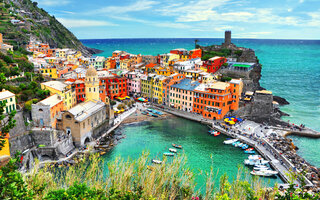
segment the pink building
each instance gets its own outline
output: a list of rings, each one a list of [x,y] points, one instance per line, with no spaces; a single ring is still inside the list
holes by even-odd
[[[132,96],[140,96],[141,94],[141,88],[140,79],[137,74],[136,72],[130,72],[125,75],[127,78],[127,90],[129,95]]]

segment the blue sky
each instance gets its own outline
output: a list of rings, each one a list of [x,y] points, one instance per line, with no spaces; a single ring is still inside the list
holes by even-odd
[[[297,39],[319,39],[320,33],[320,0],[160,0],[59,0],[37,0],[39,6],[47,11],[73,32],[78,38],[83,39],[124,38],[221,38],[225,29],[232,30],[232,37],[237,38]]]

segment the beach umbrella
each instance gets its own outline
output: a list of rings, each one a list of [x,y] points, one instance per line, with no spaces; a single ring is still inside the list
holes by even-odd
[[[230,120],[227,118],[225,118],[224,121],[227,122]]]
[[[238,121],[237,118],[234,118],[233,121],[236,122]]]
[[[229,121],[230,126],[231,125],[234,125],[236,123],[233,121]]]

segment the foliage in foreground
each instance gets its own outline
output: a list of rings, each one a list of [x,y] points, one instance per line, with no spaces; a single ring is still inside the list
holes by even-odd
[[[113,200],[142,199],[204,199],[208,200],[215,199],[222,200],[237,199],[241,200],[276,199],[290,200],[297,199],[317,199],[318,197],[307,196],[305,193],[297,193],[296,189],[292,188],[282,195],[275,189],[263,187],[260,180],[255,178],[252,180],[240,169],[235,180],[229,183],[227,175],[220,176],[219,188],[215,188],[215,175],[212,170],[205,174],[207,179],[204,187],[201,192],[195,189],[196,185],[193,172],[186,167],[186,157],[183,155],[179,155],[171,161],[161,165],[156,165],[148,166],[149,162],[148,153],[144,153],[136,160],[118,158],[110,162],[106,166],[109,172],[105,175],[102,170],[105,165],[97,155],[92,155],[87,158],[80,158],[78,164],[73,166],[58,168],[51,166],[46,166],[40,169],[37,164],[33,171],[23,177],[17,170],[16,164],[13,159],[6,167],[0,169],[1,178],[0,185],[3,189],[0,194],[0,199],[45,199],[49,200],[58,199],[90,199]]]

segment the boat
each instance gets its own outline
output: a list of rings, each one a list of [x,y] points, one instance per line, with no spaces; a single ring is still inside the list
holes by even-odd
[[[231,144],[239,140],[237,139],[228,139],[230,140],[226,140],[222,143],[227,144]]]
[[[237,141],[232,143],[233,147],[234,146],[240,143],[241,142],[237,140]]]
[[[257,153],[253,150],[248,150],[250,151],[245,150],[244,153],[249,154],[254,154]]]
[[[270,168],[268,166],[264,165],[255,165],[253,169],[256,171],[265,170],[269,170]]]
[[[144,111],[142,112],[141,113],[141,114],[146,115],[149,113],[145,111]]]
[[[219,136],[220,134],[220,132],[216,132],[215,134],[214,132],[214,136]]]
[[[152,159],[152,163],[158,164],[162,164],[162,161],[154,159]]]
[[[245,143],[242,147],[243,150],[247,149],[249,146],[246,144]]]
[[[264,159],[260,156],[262,155],[250,155],[249,154],[248,159]]]
[[[245,149],[247,151],[251,151],[255,149],[253,148],[249,148]]]
[[[169,148],[169,151],[175,153],[177,152],[177,150],[172,148]]]
[[[239,142],[240,143],[237,143],[233,146],[238,147],[242,147],[243,143]]]
[[[148,115],[153,117],[157,117],[159,116],[151,112],[149,112]]]
[[[168,156],[174,156],[174,153],[169,152],[165,152],[164,154],[163,152],[163,155]]]
[[[174,147],[180,149],[182,149],[182,146],[181,145],[173,144],[171,145]]]
[[[274,176],[278,174],[278,173],[277,171],[269,170],[262,170],[256,171],[254,170],[250,172],[250,174],[258,176]]]
[[[245,165],[264,165],[268,163],[269,161],[262,159],[245,159],[244,162]]]

